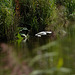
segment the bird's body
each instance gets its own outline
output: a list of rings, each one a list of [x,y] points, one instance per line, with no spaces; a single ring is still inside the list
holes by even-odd
[[[51,34],[53,32],[51,31],[46,31],[47,34]]]
[[[51,34],[53,32],[49,31],[43,31],[41,32],[40,32],[34,35],[38,37],[44,36],[48,34]]]
[[[37,33],[39,35],[46,35],[46,32],[44,31]]]
[[[40,37],[41,37],[41,35],[35,34],[35,36]]]
[[[23,34],[21,34],[21,36],[27,38],[27,35]]]

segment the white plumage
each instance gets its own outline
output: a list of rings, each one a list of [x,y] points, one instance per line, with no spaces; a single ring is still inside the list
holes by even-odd
[[[24,34],[22,34],[20,35],[26,38],[27,36]]]
[[[35,36],[40,37],[41,37],[41,35],[35,34]]]
[[[44,31],[37,33],[39,35],[44,35],[48,34]]]
[[[43,35],[45,36],[45,35],[53,33],[50,31],[43,31],[41,32],[40,32],[36,34],[35,35],[35,36],[40,37]]]
[[[46,31],[47,34],[51,34],[53,32],[51,31]]]

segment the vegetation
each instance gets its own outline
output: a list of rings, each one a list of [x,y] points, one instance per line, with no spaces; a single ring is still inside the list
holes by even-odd
[[[0,38],[1,36],[3,37],[5,36],[9,38],[7,39],[13,39],[12,36],[13,38],[15,34],[19,32],[17,30],[19,25],[19,27],[25,27],[29,28],[30,32],[30,34],[34,35],[34,34],[38,32],[46,29],[47,30],[57,31],[60,28],[58,27],[63,27],[65,23],[64,21],[68,19],[65,19],[66,17],[69,18],[69,17],[73,19],[74,21],[75,15],[75,1],[73,0],[49,0],[45,1],[47,0],[16,0],[16,2],[15,4],[15,0],[2,0],[4,1],[0,1],[0,28],[3,30],[0,30]],[[58,12],[58,9],[61,5],[64,6],[64,9],[62,9],[62,12]],[[62,16],[59,15],[59,13],[65,13],[65,17],[64,14],[61,14]],[[57,19],[64,19],[62,20],[58,21],[60,20]],[[17,18],[16,16],[17,14]]]
[[[16,74],[21,75],[25,74],[28,75],[39,75],[37,74],[42,75],[58,75],[63,74],[61,75],[66,75],[71,74],[69,75],[75,74],[75,64],[74,64],[75,53],[74,48],[75,50],[75,23],[70,25],[73,25],[69,27],[67,31],[68,32],[67,36],[66,36],[62,38],[60,38],[56,40],[51,41],[51,39],[50,38],[44,39],[46,38],[41,38],[37,39],[33,38],[32,40],[30,39],[27,43],[19,42],[21,43],[17,42],[13,43],[15,44],[15,50],[12,46],[5,44],[2,43],[1,46],[3,49],[0,53],[0,74],[3,75],[18,75]],[[7,62],[9,63],[6,63]]]
[[[75,55],[75,33],[75,0],[0,0],[0,41],[6,41],[4,40],[13,41],[14,39],[14,47],[4,43],[0,43],[0,75],[39,75],[73,75],[75,74],[74,69],[75,71],[75,59],[74,61]],[[41,31],[52,31],[52,34],[48,36],[37,38],[39,37],[34,37],[35,34]],[[22,37],[23,35],[24,37],[24,38]],[[16,38],[16,42],[15,40]]]
[[[14,12],[14,8],[12,2],[13,4],[12,0],[11,1],[7,0],[3,0],[1,1],[0,2],[0,37],[2,37],[6,36],[7,38],[7,39],[11,40],[9,39],[13,39],[15,31],[14,30],[14,17],[15,13]],[[12,35],[11,36],[11,34],[12,34]]]
[[[52,13],[55,11],[55,6],[54,1],[51,2],[50,0],[44,1],[46,0],[37,0],[39,1],[35,0],[29,0],[31,1],[26,0],[25,1],[21,1],[21,5],[22,9],[21,8],[22,19],[21,23],[23,26],[28,25],[30,25],[32,29],[32,34],[35,30],[35,33],[39,31],[45,30],[45,27],[50,24],[51,20]],[[25,22],[24,23],[24,21],[25,21]]]
[[[73,0],[71,1],[67,0],[65,4],[65,5],[67,9],[67,17],[70,17],[71,19],[71,16],[74,20],[75,18],[75,1]]]

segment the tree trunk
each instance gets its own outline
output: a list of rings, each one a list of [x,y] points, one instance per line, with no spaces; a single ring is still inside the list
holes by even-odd
[[[15,9],[17,18],[18,17],[20,17],[20,7],[19,0],[15,0],[16,8]]]

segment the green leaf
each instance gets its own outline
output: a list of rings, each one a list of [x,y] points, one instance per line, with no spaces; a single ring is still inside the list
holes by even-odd
[[[58,65],[57,63],[57,68],[61,68],[63,65],[63,58],[59,58]]]

